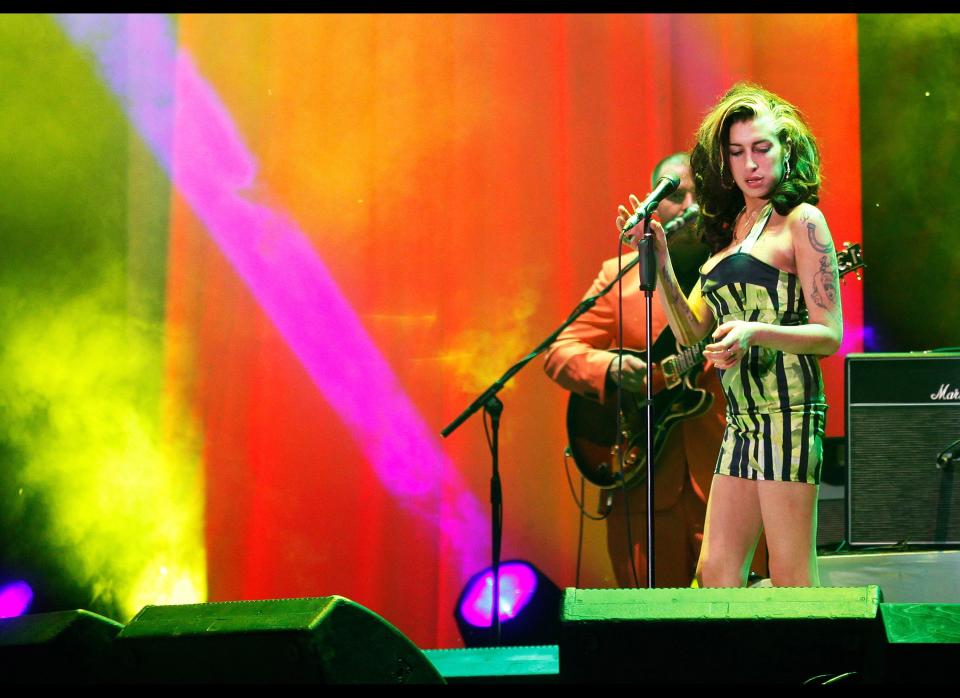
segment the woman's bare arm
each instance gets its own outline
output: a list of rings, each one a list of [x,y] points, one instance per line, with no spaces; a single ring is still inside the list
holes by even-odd
[[[823,215],[814,205],[803,204],[789,213],[787,224],[791,234],[797,272],[808,311],[808,324],[787,326],[737,320],[721,324],[713,334],[716,342],[707,346],[704,353],[720,368],[729,368],[736,364],[750,346],[762,346],[794,354],[831,355],[838,350],[842,341],[843,327],[837,258],[831,235]]]

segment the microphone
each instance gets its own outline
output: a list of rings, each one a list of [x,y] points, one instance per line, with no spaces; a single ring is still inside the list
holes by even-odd
[[[678,215],[663,225],[665,235],[668,239],[674,233],[684,227],[691,221],[697,218],[700,210],[698,204],[692,204]],[[621,233],[621,243],[632,246],[636,244],[637,240],[635,236],[624,233]]]
[[[691,221],[698,217],[700,210],[698,204],[693,204],[685,209],[676,217],[667,222],[663,227],[665,233],[668,238],[671,234],[684,227]]]
[[[665,175],[659,179],[653,191],[647,195],[646,199],[642,202],[633,215],[628,218],[620,232],[624,233],[636,226],[643,219],[654,209],[658,206],[661,201],[675,191],[679,187],[680,179],[675,175]]]
[[[936,467],[943,471],[952,471],[955,462],[960,462],[960,438],[945,448],[942,452],[938,454],[936,461]]]

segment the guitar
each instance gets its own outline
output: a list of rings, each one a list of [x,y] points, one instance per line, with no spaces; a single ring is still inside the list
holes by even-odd
[[[578,470],[587,481],[602,489],[620,487],[622,482],[629,488],[643,482],[646,476],[646,395],[622,391],[622,433],[618,440],[616,432],[616,392],[608,392],[606,401],[602,404],[574,393],[570,394],[567,412],[567,431],[571,453]],[[653,366],[647,375],[653,379],[653,397],[654,457],[656,462],[671,430],[680,421],[701,415],[711,407],[714,395],[698,385],[704,367],[703,348],[713,340],[708,336],[694,346],[683,348],[675,339],[668,326],[657,338],[652,348]],[[843,251],[837,253],[839,277],[855,271],[858,279],[862,278],[861,269],[865,268],[859,244],[845,243]],[[645,358],[644,353],[624,348],[623,353]],[[619,464],[621,451],[623,463]]]

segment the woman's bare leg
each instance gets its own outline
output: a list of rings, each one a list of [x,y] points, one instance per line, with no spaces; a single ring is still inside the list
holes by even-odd
[[[714,475],[707,506],[703,545],[697,567],[697,580],[701,587],[743,587],[746,583],[751,558],[762,529],[761,509],[757,489],[758,481],[723,475]]]
[[[767,535],[771,581],[774,586],[819,586],[819,576],[816,553],[817,508],[818,486],[805,483],[771,481],[759,481],[757,490],[762,518]]]

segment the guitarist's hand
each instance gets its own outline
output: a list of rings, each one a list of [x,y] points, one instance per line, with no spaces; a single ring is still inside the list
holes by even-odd
[[[625,390],[633,392],[643,392],[645,389],[646,365],[641,359],[625,353],[622,358],[622,381],[618,380],[620,375],[617,370],[619,361],[618,357],[614,357],[608,368],[608,376],[616,383],[621,384]]]

